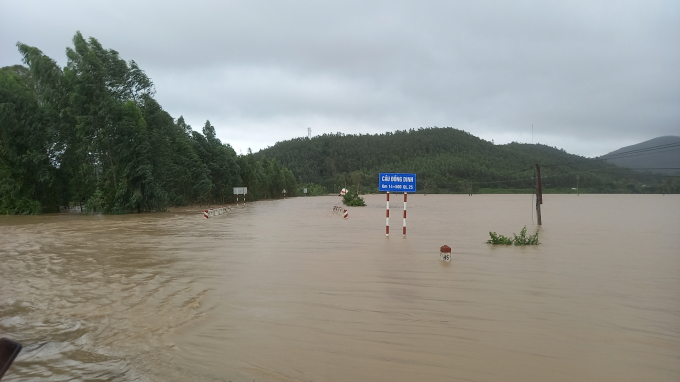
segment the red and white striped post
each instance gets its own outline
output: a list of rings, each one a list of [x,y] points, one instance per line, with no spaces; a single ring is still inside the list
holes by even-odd
[[[386,237],[389,237],[389,198],[390,194],[388,190],[387,195],[386,214]]]
[[[209,212],[206,208],[206,210],[204,210],[204,218],[207,219],[209,218]]]
[[[403,223],[403,235],[405,238],[406,234],[406,216],[407,198],[407,194],[408,193],[404,192],[404,204]]]

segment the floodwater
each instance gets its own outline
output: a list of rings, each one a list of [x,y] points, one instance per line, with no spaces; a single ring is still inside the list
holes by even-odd
[[[205,221],[199,208],[160,213],[120,216],[90,216],[75,214],[0,217],[0,336],[15,339],[25,347],[3,380],[206,381],[680,381],[680,195],[544,195],[542,227],[535,226],[531,195],[409,195],[407,238],[402,238],[402,195],[391,195],[391,236],[385,237],[385,195],[366,195],[367,207],[351,207],[346,221],[331,208],[341,200],[334,196],[256,202]],[[541,245],[532,247],[494,246],[485,243],[491,230],[510,237],[526,225],[530,234],[539,229]],[[439,247],[447,243],[452,249],[451,263],[440,262]]]

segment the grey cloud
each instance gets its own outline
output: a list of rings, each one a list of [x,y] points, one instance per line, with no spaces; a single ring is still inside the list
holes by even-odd
[[[454,2],[310,2],[218,1],[190,2],[173,1],[155,2],[123,1],[101,3],[76,0],[58,2],[26,1],[0,4],[0,66],[19,63],[14,44],[19,40],[41,49],[65,65],[64,51],[76,30],[98,39],[105,47],[118,50],[123,58],[136,60],[157,85],[159,102],[175,117],[182,115],[197,129],[210,118],[222,139],[235,145],[248,144],[256,150],[280,140],[303,135],[309,125],[316,132],[374,133],[432,125],[457,127],[496,142],[527,141],[533,123],[543,142],[581,155],[596,155],[660,135],[679,134],[680,110],[680,4],[674,1],[622,1],[518,2],[496,1]],[[253,134],[239,136],[246,129]]]

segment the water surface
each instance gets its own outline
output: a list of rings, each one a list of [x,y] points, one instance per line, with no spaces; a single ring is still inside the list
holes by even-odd
[[[385,237],[385,195],[366,195],[367,207],[350,207],[347,221],[331,209],[340,199],[332,196],[257,202],[205,221],[199,209],[182,208],[166,213],[114,216],[90,216],[75,214],[0,217],[0,335],[20,341],[25,347],[3,380],[272,381],[679,381],[680,375],[680,196],[676,195],[544,195],[542,227],[536,227],[530,195],[409,195],[407,237],[401,237],[402,196],[391,195],[391,236]],[[541,245],[533,247],[485,245],[490,230],[509,236],[526,225],[530,234],[539,229]],[[452,248],[452,262],[439,261],[439,247],[446,244]]]

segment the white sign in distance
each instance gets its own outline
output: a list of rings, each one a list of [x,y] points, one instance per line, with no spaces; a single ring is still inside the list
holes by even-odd
[[[242,194],[243,195],[247,194],[247,187],[234,187],[233,190],[233,194],[238,195]]]

